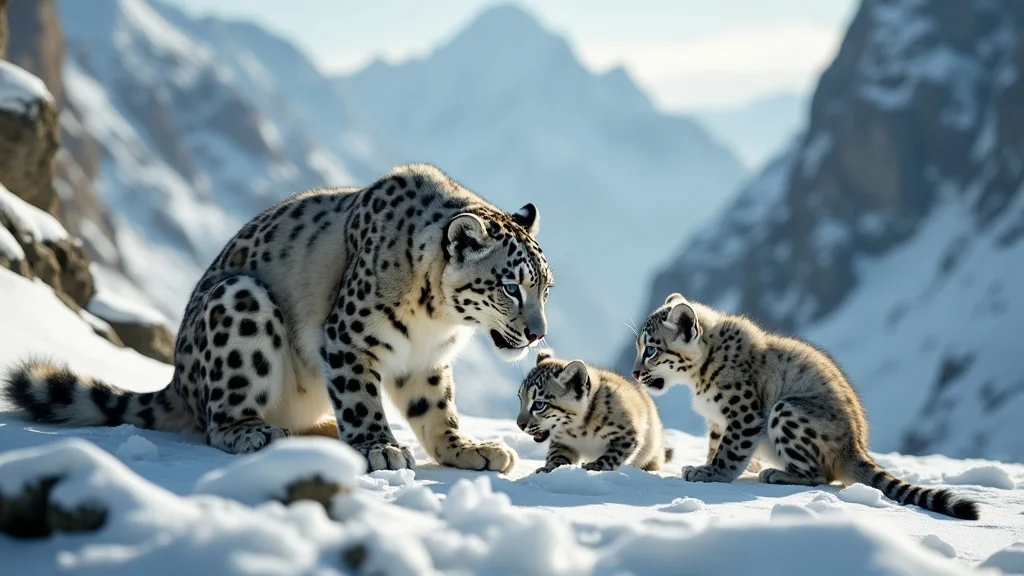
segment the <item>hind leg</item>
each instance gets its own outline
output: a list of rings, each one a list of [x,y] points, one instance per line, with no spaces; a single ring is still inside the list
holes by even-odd
[[[784,400],[775,404],[770,412],[768,426],[768,437],[778,457],[784,465],[784,469],[767,468],[760,471],[759,478],[762,482],[774,484],[819,485],[827,483],[823,472],[821,448],[819,442],[821,437],[814,425],[818,415],[811,405],[795,400]]]
[[[209,445],[234,454],[255,452],[275,440],[289,436],[289,431],[266,423],[265,416],[281,399],[285,372],[290,369],[290,357],[283,317],[269,293],[261,283],[249,276],[234,276],[221,281],[212,287],[202,307],[197,311],[195,324],[199,342],[195,357],[188,369],[188,381],[197,399],[201,393],[204,406],[201,414],[205,423],[206,441]]]

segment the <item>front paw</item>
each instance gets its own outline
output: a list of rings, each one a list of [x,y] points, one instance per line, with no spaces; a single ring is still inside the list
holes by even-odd
[[[535,470],[534,474],[547,473],[554,471],[558,467],[553,465],[548,464],[540,467]]]
[[[379,470],[397,470],[415,467],[415,460],[409,448],[393,442],[376,442],[351,446],[366,457],[368,464],[368,472]]]
[[[606,461],[596,460],[597,461],[590,462],[583,465],[583,469],[590,471],[609,471],[614,470],[618,467]]]
[[[518,459],[517,453],[507,445],[499,441],[481,442],[464,441],[448,447],[447,452],[439,461],[444,465],[462,469],[482,471],[491,471],[508,472],[514,468]]]
[[[705,465],[699,466],[685,466],[682,468],[681,475],[684,480],[692,482],[729,482],[722,473],[714,467]]]

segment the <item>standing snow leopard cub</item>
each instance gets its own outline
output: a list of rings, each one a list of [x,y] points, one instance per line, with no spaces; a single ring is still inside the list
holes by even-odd
[[[671,456],[672,450],[664,448],[663,427],[656,407],[650,396],[639,386],[614,373],[588,366],[578,359],[570,362],[552,357],[551,350],[540,350],[536,365],[525,378],[519,390],[520,409],[516,424],[539,443],[551,438],[545,465],[536,472],[549,472],[560,466],[586,461],[584,468],[588,470],[615,470],[624,465],[633,465],[648,471],[659,470]]]
[[[881,490],[889,499],[962,519],[979,519],[977,504],[943,489],[915,486],[894,477],[875,463],[868,452],[868,423],[860,399],[839,367],[827,354],[800,340],[767,333],[746,317],[722,313],[673,293],[647,318],[637,338],[637,355],[632,374],[656,395],[677,383],[687,384],[693,391],[693,408],[709,422],[713,458],[705,465],[683,467],[682,474],[687,481],[730,482],[740,475],[754,454],[771,466],[760,471],[760,481],[775,484],[819,485],[838,480],[845,485],[863,483]]]

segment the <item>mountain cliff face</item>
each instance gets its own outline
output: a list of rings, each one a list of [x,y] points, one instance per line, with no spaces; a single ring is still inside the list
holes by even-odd
[[[860,390],[873,422],[873,445],[880,450],[1024,459],[1020,422],[1012,417],[1024,408],[1019,339],[1014,335],[1024,316],[1024,307],[1014,301],[1024,281],[1024,83],[1024,3],[1009,1],[974,2],[903,0],[865,0],[853,20],[837,57],[819,81],[806,131],[747,187],[717,221],[703,229],[673,261],[655,276],[645,314],[673,290],[755,318],[770,328],[799,332],[827,348],[842,364]],[[679,393],[665,403],[684,411],[689,401]],[[628,346],[619,365],[631,363],[634,351]]]
[[[382,146],[396,160],[434,162],[505,209],[514,210],[527,202],[536,202],[542,216],[540,240],[554,267],[557,285],[551,296],[550,342],[561,355],[585,357],[609,365],[628,318],[642,294],[642,281],[684,240],[692,225],[719,210],[731,197],[744,172],[738,160],[691,120],[659,113],[621,67],[597,76],[582,67],[565,39],[544,29],[528,13],[510,5],[487,10],[466,28],[426,57],[394,66],[379,62],[337,83],[350,95],[355,113],[379,138]]]

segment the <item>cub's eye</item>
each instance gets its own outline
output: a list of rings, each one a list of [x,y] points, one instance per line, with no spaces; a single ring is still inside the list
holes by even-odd
[[[504,291],[510,296],[517,297],[519,293],[520,289],[519,285],[515,283],[505,283],[503,286]]]
[[[549,403],[542,401],[534,401],[531,407],[531,412],[536,413],[542,412],[547,409]]]
[[[646,346],[644,353],[644,357],[649,359],[654,357],[658,351],[656,347],[650,346]]]

